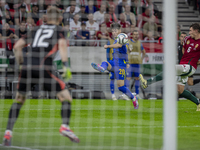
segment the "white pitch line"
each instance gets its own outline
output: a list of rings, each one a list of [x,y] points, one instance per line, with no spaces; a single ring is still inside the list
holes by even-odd
[[[8,147],[9,149],[12,148],[23,150],[40,150],[38,149],[33,149],[25,147],[13,146],[8,146],[10,147],[6,146],[5,148],[7,149]],[[3,146],[1,143],[0,146]]]
[[[108,126],[99,127],[95,126],[81,127],[73,127],[73,126],[70,128],[77,129],[89,129],[87,128],[92,129],[90,128],[95,129],[105,129],[120,128],[126,128],[124,129],[133,128],[163,128],[163,126],[124,126],[126,127],[118,126],[110,126],[106,127]],[[56,127],[54,128],[13,128],[16,130],[40,130],[38,129],[45,130],[58,129],[58,126],[56,129]],[[200,125],[195,125],[197,126],[176,126],[179,128],[200,128]],[[0,128],[1,129],[6,129],[4,128]]]

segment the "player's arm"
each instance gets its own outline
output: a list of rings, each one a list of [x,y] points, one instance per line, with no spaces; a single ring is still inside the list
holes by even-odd
[[[145,58],[146,52],[141,42],[141,48],[142,56],[142,60]]]
[[[104,47],[105,49],[110,48],[121,48],[123,46],[121,44],[117,43],[116,44],[106,45],[104,45]]]
[[[67,43],[65,39],[63,38],[62,38],[58,40],[58,46],[60,53],[61,58],[63,65],[63,72],[62,77],[66,80],[67,80],[71,79],[72,75],[71,76],[71,71],[69,67],[68,58],[67,49],[68,51],[67,47]]]
[[[14,52],[17,64],[18,63],[19,64],[23,63],[23,56],[22,49],[26,44],[25,40],[22,38],[20,38],[14,46]]]
[[[182,54],[184,54],[185,50],[184,46],[182,49]]]
[[[110,59],[110,48],[107,48],[106,57],[107,57],[107,61],[111,60]],[[110,41],[108,41],[107,45],[110,45]]]

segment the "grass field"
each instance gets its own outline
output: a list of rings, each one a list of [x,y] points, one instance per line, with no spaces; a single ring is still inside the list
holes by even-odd
[[[71,129],[73,130],[80,139],[80,144],[73,143],[67,138],[59,135],[59,128],[61,123],[60,112],[61,105],[59,101],[55,100],[27,100],[21,111],[20,115],[14,127],[13,138],[12,144],[14,147],[8,149],[12,150],[17,149],[36,149],[57,150],[61,149],[74,150],[150,150],[159,150],[162,148],[163,116],[162,100],[140,100],[139,102],[140,106],[138,110],[134,110],[131,101],[126,101],[120,100],[116,101],[108,100],[73,100],[72,113],[70,124]],[[178,101],[178,150],[199,150],[200,112],[196,112],[196,106],[189,101],[183,101]],[[0,100],[0,139],[3,138],[5,128],[6,128],[8,112],[13,100]],[[0,146],[0,150],[9,150],[1,146]]]

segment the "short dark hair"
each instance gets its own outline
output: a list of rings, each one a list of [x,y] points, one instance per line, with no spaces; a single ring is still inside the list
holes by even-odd
[[[189,27],[194,29],[192,30],[198,30],[199,34],[200,32],[200,25],[197,23],[195,23],[193,24]]]
[[[111,29],[121,29],[121,25],[118,23],[115,23],[111,24]]]
[[[185,32],[181,32],[181,34],[183,34],[187,35],[187,33]]]
[[[140,32],[138,30],[134,30],[133,33],[136,32]]]

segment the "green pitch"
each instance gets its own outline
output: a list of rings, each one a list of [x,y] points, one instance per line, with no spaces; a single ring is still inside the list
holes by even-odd
[[[73,100],[72,113],[70,124],[71,129],[73,130],[80,139],[80,144],[72,143],[67,137],[60,136],[59,132],[59,128],[61,124],[60,111],[61,105],[58,100],[27,100],[21,111],[20,115],[16,123],[14,128],[12,145],[14,146],[11,150],[28,148],[41,150],[45,149],[50,150],[60,150],[64,149],[73,150],[147,150],[160,150],[162,146],[163,120],[163,108],[162,110],[163,100],[140,100],[139,102],[140,106],[138,110],[134,110],[131,101],[126,101],[120,100],[116,101],[108,100]],[[200,112],[196,112],[196,106],[189,101],[178,101],[178,150],[199,150]],[[0,100],[0,143],[6,127],[8,112],[13,100]],[[8,150],[0,145],[1,150]]]

